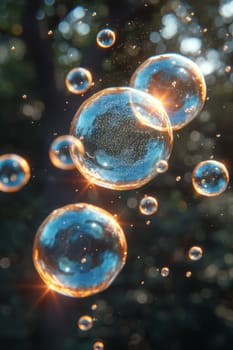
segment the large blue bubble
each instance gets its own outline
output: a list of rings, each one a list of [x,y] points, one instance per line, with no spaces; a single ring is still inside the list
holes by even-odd
[[[137,188],[147,183],[158,174],[158,170],[156,166],[160,160],[168,160],[171,153],[173,141],[173,135],[168,116],[159,101],[148,94],[141,91],[126,87],[124,88],[111,88],[103,90],[93,96],[84,102],[77,112],[72,122],[71,129],[71,134],[76,137],[79,143],[79,148],[76,143],[73,149],[71,146],[71,153],[74,163],[82,174],[91,182],[101,186],[118,190],[123,190]]]
[[[127,249],[126,240],[123,231],[120,226],[110,214],[102,209],[86,203],[72,204],[53,211],[44,221],[39,228],[34,241],[33,258],[35,266],[39,274],[46,284],[52,289],[64,295],[75,297],[85,297],[101,291],[110,285],[124,265],[126,259]]]

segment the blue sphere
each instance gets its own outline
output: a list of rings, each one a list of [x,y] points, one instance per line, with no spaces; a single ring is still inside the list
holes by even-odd
[[[219,195],[224,192],[227,187],[229,180],[229,176],[228,171],[224,164],[217,161],[211,160],[207,160],[209,161],[204,161],[197,164],[193,171],[192,182],[193,186],[197,193],[201,195],[210,197]]]
[[[7,192],[15,192],[19,190],[29,182],[30,176],[30,168],[26,160],[20,156],[15,154],[7,154],[0,156],[0,191]]]
[[[109,213],[102,209],[92,205],[84,203],[72,204],[53,211],[45,220],[39,228],[34,241],[33,256],[34,264],[39,274],[45,283],[52,289],[61,294],[73,297],[85,297],[94,294],[103,290],[110,285],[124,265],[126,259],[127,249],[126,240],[123,231],[120,226],[116,221]]]

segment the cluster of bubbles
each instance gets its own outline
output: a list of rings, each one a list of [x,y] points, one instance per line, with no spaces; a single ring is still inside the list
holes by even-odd
[[[0,191],[7,192],[15,192],[19,190],[29,182],[30,176],[30,167],[27,161],[22,157],[16,154],[5,154],[0,157]]]
[[[163,54],[149,58],[138,67],[130,79],[129,87],[120,87],[105,89],[95,94],[85,101],[76,112],[71,125],[70,135],[64,135],[57,138],[52,142],[49,152],[50,160],[54,166],[66,170],[77,168],[88,181],[100,186],[116,190],[127,190],[139,188],[151,181],[156,175],[166,172],[173,145],[173,130],[179,130],[192,121],[202,110],[206,97],[206,84],[200,68],[192,60],[177,54]],[[67,205],[55,210],[43,221],[36,234],[33,250],[33,258],[34,264],[43,281],[52,289],[61,294],[72,297],[85,297],[103,291],[112,283],[125,264],[127,252],[127,244],[123,230],[112,215],[101,208],[85,203]],[[200,162],[193,170],[192,181],[194,189],[198,194],[209,197],[219,195],[225,191],[229,182],[229,174],[224,164],[211,160]],[[27,184],[30,178],[30,167],[25,159],[15,154],[0,155],[0,192],[15,192]],[[70,70],[66,77],[65,84],[69,92],[81,96],[94,85],[91,72],[82,66]],[[60,23],[60,30],[65,38],[69,38],[73,30],[84,36],[90,32],[89,23],[79,20],[85,17],[85,10],[79,6],[67,16],[67,20]],[[116,43],[116,33],[107,27],[98,32],[95,40],[100,48],[110,48]],[[158,209],[158,200],[152,196],[144,196],[139,203],[139,212],[144,215],[154,215]],[[170,28],[179,27],[176,20],[169,14],[164,16],[164,26],[160,36],[168,39],[172,38]],[[199,51],[202,46],[196,38],[182,38],[181,49],[185,53],[193,53],[195,44]],[[89,331],[93,326],[93,318],[87,314],[78,319],[78,328],[82,331]],[[188,258],[193,261],[199,261],[204,254],[200,246],[192,246],[188,251]],[[232,1],[220,6],[220,15],[225,18],[232,14],[230,5]],[[161,277],[169,277],[170,269],[165,266],[160,269]],[[104,350],[104,344],[100,341],[93,343],[93,350]],[[71,56],[76,57],[79,51],[73,49]],[[192,273],[188,270],[185,277],[190,277]],[[205,61],[200,61],[203,70]],[[192,39],[193,47],[188,46]]]
[[[197,65],[185,57],[175,54],[168,54],[149,58],[136,70],[131,79],[129,87],[108,88],[100,91],[84,101],[77,111],[71,124],[70,134],[55,139],[50,148],[50,159],[55,166],[65,169],[76,167],[85,178],[93,184],[116,190],[126,190],[139,188],[151,181],[157,175],[167,171],[173,144],[173,131],[183,127],[196,117],[202,108],[206,97],[206,87],[204,79]],[[127,253],[126,240],[122,229],[113,217],[105,211],[89,204],[82,203],[69,205],[53,211],[41,225],[35,237],[33,256],[35,266],[39,274],[49,287],[62,294],[75,297],[84,297],[102,291],[110,285],[124,265]],[[226,168],[219,162],[206,161],[197,165],[193,173],[193,185],[196,191],[204,195],[218,195],[226,189],[229,177]],[[66,85],[69,90],[79,94],[85,92],[92,85],[92,78],[88,71],[81,68],[71,70],[66,79]],[[157,199],[152,196],[144,196],[139,203],[139,212],[144,215],[153,215],[158,209]],[[115,39],[106,28],[98,33],[97,40],[102,40],[102,47],[110,47]],[[199,260],[203,253],[200,247],[191,247],[188,254],[190,260]],[[166,278],[169,274],[169,267],[163,267],[160,275]],[[85,328],[88,323],[86,318],[80,326]]]
[[[34,243],[33,252],[33,256],[34,264],[39,274],[45,283],[52,289],[62,294],[73,297],[85,297],[101,291],[107,288],[115,278],[125,264],[127,252],[127,247],[124,232],[113,216],[101,208],[85,203],[71,204],[53,211],[42,223],[37,232]]]
[[[167,54],[150,57],[137,68],[130,81],[130,87],[109,88],[96,93],[84,102],[77,111],[72,122],[70,132],[79,142],[79,147],[71,148],[71,156],[76,167],[88,181],[103,187],[119,190],[139,188],[153,179],[157,174],[165,172],[168,168],[168,162],[173,144],[173,131],[183,127],[196,117],[203,107],[206,96],[206,87],[204,78],[198,67],[192,60],[177,54]]]

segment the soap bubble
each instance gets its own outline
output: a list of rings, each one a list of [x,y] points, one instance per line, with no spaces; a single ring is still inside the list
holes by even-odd
[[[93,326],[93,321],[92,317],[91,317],[88,315],[84,315],[80,317],[78,321],[78,325],[79,329],[83,331],[87,331],[91,329]]]
[[[167,171],[168,169],[168,162],[165,160],[159,160],[156,164],[156,169],[158,173],[163,173]]]
[[[98,46],[100,46],[102,48],[109,48],[113,46],[116,40],[116,37],[115,32],[110,29],[106,28],[107,29],[103,29],[98,32],[96,39]]]
[[[93,346],[93,350],[104,350],[104,343],[100,341],[98,341],[94,343]]]
[[[126,190],[140,187],[148,182],[157,175],[156,163],[162,159],[166,161],[169,157],[172,149],[173,139],[172,131],[169,120],[165,111],[159,101],[144,92],[126,87],[120,88],[111,88],[100,91],[84,102],[78,110],[72,122],[71,129],[71,134],[75,136],[80,144],[80,148],[71,146],[71,154],[74,163],[83,176],[87,178],[90,182],[101,186],[118,190]]]
[[[160,270],[162,271],[160,272],[162,277],[168,277],[168,276],[170,272],[169,268],[168,267],[164,267]]]
[[[227,186],[229,182],[229,176],[228,171],[224,164],[214,160],[207,160],[209,161],[204,161],[197,164],[193,171],[192,178],[192,183],[194,188],[197,193],[201,195],[210,197],[219,195],[226,190]]]
[[[189,249],[188,254],[189,259],[193,261],[197,261],[201,259],[203,255],[203,251],[201,247],[198,246],[194,246]]]
[[[70,148],[71,144],[75,144],[76,140],[75,138],[70,135],[64,135],[57,137],[52,143],[49,150],[49,156],[52,163],[52,164],[58,168],[66,170],[74,169],[75,167],[73,163],[73,161],[70,155]]]
[[[29,165],[25,159],[18,155],[14,154],[6,154],[0,156],[0,191],[7,192],[15,192],[19,190],[29,182],[30,176],[30,169]]]
[[[65,82],[68,91],[74,94],[82,94],[86,92],[93,84],[92,81],[92,77],[91,73],[87,69],[79,67],[80,68],[75,68],[73,69],[67,74]]]
[[[146,215],[153,215],[156,211],[157,213],[158,208],[158,204],[157,199],[151,196],[145,196],[145,197],[141,199],[139,206],[139,211],[140,209],[141,214]]]
[[[134,73],[130,82],[131,87],[145,91],[149,93],[160,100],[167,112],[172,126],[174,130],[180,129],[183,127],[196,117],[203,107],[206,97],[206,86],[204,78],[198,66],[191,60],[181,55],[175,54],[166,54],[162,55],[152,56],[140,65]]]
[[[49,287],[59,293],[73,297],[85,297],[97,293],[107,288],[113,281],[124,265],[127,253],[127,249],[126,240],[123,231],[117,222],[109,213],[102,209],[86,203],[80,203],[78,204],[71,204],[53,211],[40,226],[35,237],[33,252],[33,258],[36,269],[43,280]]]

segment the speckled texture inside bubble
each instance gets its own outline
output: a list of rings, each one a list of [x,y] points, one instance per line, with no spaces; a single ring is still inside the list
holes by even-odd
[[[165,160],[169,159],[172,147],[173,139],[171,127],[166,113],[160,103],[148,94],[129,88],[114,88],[101,91],[86,101],[77,112],[73,120],[71,128],[71,133],[83,144],[80,151],[77,146],[72,149],[71,153],[74,163],[83,175],[93,183],[105,187],[117,189],[126,189],[137,188],[150,181],[153,177],[157,175],[156,164],[161,159]]]

